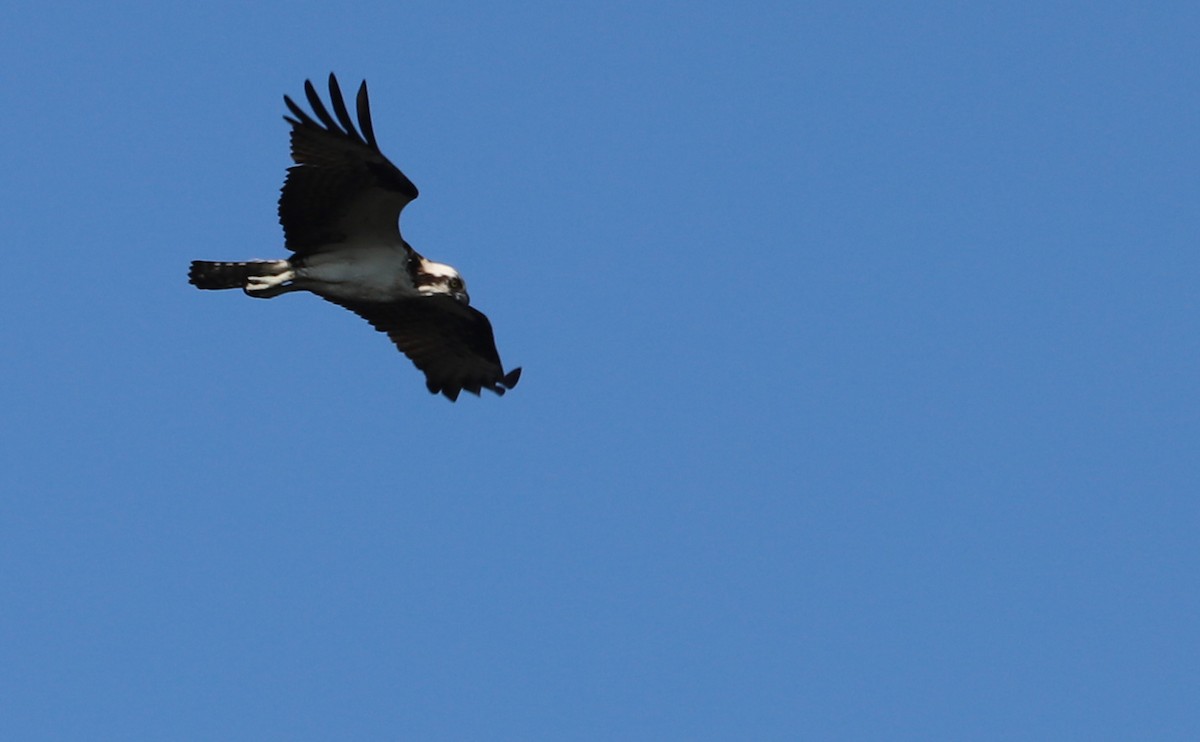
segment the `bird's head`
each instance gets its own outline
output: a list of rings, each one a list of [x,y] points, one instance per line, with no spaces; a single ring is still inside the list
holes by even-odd
[[[469,296],[467,292],[465,280],[461,276],[456,269],[448,265],[427,260],[422,258],[416,277],[416,288],[422,295],[448,295],[465,305],[469,305]]]

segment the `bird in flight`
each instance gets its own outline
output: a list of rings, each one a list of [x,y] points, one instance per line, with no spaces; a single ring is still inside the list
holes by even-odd
[[[241,289],[252,298],[271,298],[292,291],[307,291],[357,314],[386,335],[425,374],[428,391],[455,401],[463,389],[477,395],[485,388],[501,396],[518,383],[521,368],[504,372],[488,318],[470,305],[465,281],[454,267],[426,259],[402,238],[398,222],[402,209],[419,195],[416,187],[379,149],[373,129],[365,80],[356,95],[357,129],[334,75],[328,77],[332,116],[310,81],[304,83],[311,116],[287,96],[283,98],[290,113],[292,166],[288,170],[279,201],[278,212],[290,258],[239,262],[192,261],[188,281],[201,290]]]

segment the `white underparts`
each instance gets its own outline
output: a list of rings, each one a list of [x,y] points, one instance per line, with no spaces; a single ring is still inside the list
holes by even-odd
[[[295,270],[294,288],[311,291],[325,297],[338,300],[389,302],[417,295],[407,268],[408,254],[402,249],[385,245],[346,245],[336,250],[328,250],[305,256],[301,266]]]

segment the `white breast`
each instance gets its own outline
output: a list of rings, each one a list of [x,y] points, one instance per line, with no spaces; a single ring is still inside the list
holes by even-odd
[[[390,247],[361,247],[347,246],[341,249],[307,256],[303,267],[297,270],[296,286],[316,293],[340,299],[371,301],[391,301],[418,295],[407,272],[407,255],[402,249]]]

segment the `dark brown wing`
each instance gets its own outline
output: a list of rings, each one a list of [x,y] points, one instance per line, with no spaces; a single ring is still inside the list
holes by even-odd
[[[329,76],[330,99],[336,119],[324,106],[311,81],[305,82],[305,92],[314,116],[309,115],[286,95],[284,100],[292,115],[284,117],[291,125],[291,155],[296,165],[289,168],[279,203],[279,214],[288,249],[300,254],[317,252],[324,246],[347,241],[367,241],[377,244],[400,244],[398,218],[403,207],[418,196],[418,190],[410,180],[383,155],[378,147],[372,127],[366,83],[360,86],[356,99],[359,132],[345,104],[335,76]]]
[[[360,315],[379,331],[385,332],[403,353],[425,374],[429,391],[435,394],[440,392],[452,401],[456,400],[463,389],[479,396],[483,388],[500,395],[516,386],[522,369],[518,368],[505,374],[496,348],[491,324],[484,314],[447,296],[430,296],[388,303],[350,302],[328,299]]]

